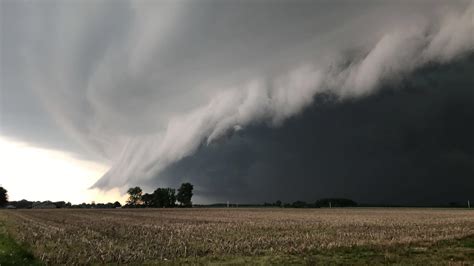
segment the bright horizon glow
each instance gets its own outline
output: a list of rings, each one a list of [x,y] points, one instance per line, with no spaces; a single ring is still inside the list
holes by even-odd
[[[102,203],[119,201],[123,204],[127,195],[121,195],[119,189],[114,189],[107,191],[103,191],[89,188],[108,170],[109,166],[76,158],[69,153],[53,150],[35,147],[25,143],[0,137],[0,160],[3,164],[0,168],[0,185],[7,189],[10,201],[16,201],[24,199],[32,201],[43,201],[47,200],[56,201],[68,201],[74,204],[79,204],[83,202],[89,203],[93,201]]]

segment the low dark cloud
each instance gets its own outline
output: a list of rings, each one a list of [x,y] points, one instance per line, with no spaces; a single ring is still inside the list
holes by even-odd
[[[184,159],[170,167],[155,180],[159,184],[176,185],[185,180],[195,183],[200,197],[212,201],[262,202],[280,199],[285,201],[302,200],[313,201],[322,197],[349,197],[361,202],[403,204],[429,204],[474,199],[474,80],[470,74],[474,68],[474,56],[467,59],[453,64],[442,66],[435,65],[426,67],[397,83],[384,86],[376,93],[368,97],[340,102],[330,95],[317,96],[312,106],[298,116],[290,119],[281,127],[273,128],[263,124],[247,128],[208,146],[204,145],[193,155]]]

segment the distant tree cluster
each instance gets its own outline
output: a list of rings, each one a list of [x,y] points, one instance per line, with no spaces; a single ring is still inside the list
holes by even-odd
[[[359,205],[356,202],[350,199],[340,198],[323,198],[325,199],[320,199],[313,203],[309,203],[304,201],[298,200],[291,203],[283,203],[282,201],[278,200],[272,203],[264,202],[263,205],[255,204],[241,204],[237,206],[244,207],[270,207],[293,208],[313,208],[336,207],[355,207]],[[205,207],[205,206],[216,207],[224,207],[227,205],[224,203],[217,203],[219,204],[205,205],[199,205]]]
[[[114,203],[110,202],[106,203],[97,203],[93,202],[89,204],[90,203],[84,203],[70,206],[72,207],[70,208],[95,208],[102,209],[119,208],[122,206],[120,202],[116,201]]]
[[[299,200],[292,203],[283,203],[279,200],[273,203],[269,203],[265,202],[262,206],[269,207],[273,207],[296,208],[313,208],[336,207],[355,207],[359,205],[356,202],[350,199],[340,198],[323,198],[325,199],[320,199],[313,203],[308,203],[304,201]]]
[[[321,199],[315,202],[316,207],[355,207],[359,205],[354,201],[350,199],[340,198],[324,198],[326,199]]]
[[[176,198],[175,189],[169,188],[158,188],[151,194],[147,193],[142,196],[141,199],[143,207],[152,207],[161,208],[165,207],[168,208],[175,207],[176,203]]]
[[[121,207],[121,204],[117,201],[114,203],[101,203],[95,204],[93,201],[91,204],[85,203],[80,204],[76,205],[72,205],[70,202],[60,201],[53,202],[51,201],[29,201],[24,199],[19,201],[8,201],[7,190],[0,186],[0,207],[4,207],[18,209],[44,208],[114,208]]]
[[[17,201],[13,201],[9,202],[9,206],[10,205],[16,208],[23,209],[27,209],[32,208],[34,202],[23,199],[24,200]]]
[[[283,205],[282,201],[278,200],[276,202],[272,203],[265,202],[263,205],[266,207],[283,207]]]
[[[175,189],[171,188],[158,188],[152,193],[147,193],[143,194],[143,191],[139,186],[131,188],[126,192],[130,195],[124,207],[134,208],[143,207],[168,208],[172,208],[177,206],[184,207],[192,207],[193,185],[189,183],[183,183],[178,190],[177,195]],[[176,204],[177,201],[179,205]]]
[[[18,201],[9,201],[8,205],[17,209],[45,208],[102,208],[118,208],[122,205],[117,201],[114,203],[108,202],[110,203],[94,203],[96,202],[88,203],[83,203],[74,205],[69,202],[59,201],[55,202],[49,201],[35,201],[22,200]]]
[[[192,207],[193,185],[189,183],[183,183],[178,190],[171,188],[158,188],[151,194],[147,193],[143,194],[143,191],[139,186],[131,188],[127,191],[129,197],[124,207],[132,208],[143,207],[170,208],[178,206],[183,207]],[[42,208],[82,208],[86,209],[93,208],[118,208],[122,207],[119,201],[106,203],[85,203],[73,205],[69,202],[61,201],[54,202],[50,201],[29,201],[24,199],[19,201],[8,201],[7,190],[0,186],[0,207],[14,208],[19,209]]]
[[[30,201],[23,199],[24,200],[16,201],[12,201],[8,202],[8,206],[11,207],[19,209],[27,209],[39,207],[47,206],[50,208],[69,208],[73,206],[70,202],[59,201],[55,202],[49,201]]]

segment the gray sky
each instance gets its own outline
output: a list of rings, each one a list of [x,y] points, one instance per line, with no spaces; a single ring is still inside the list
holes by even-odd
[[[1,107],[1,135],[37,146],[71,153],[76,157],[109,165],[110,169],[94,186],[102,189],[123,188],[133,185],[157,185],[169,183],[169,173],[176,170],[183,158],[194,158],[210,145],[219,145],[223,139],[260,124],[272,131],[285,126],[286,121],[315,105],[312,98],[329,94],[342,103],[377,94],[385,84],[396,83],[430,64],[447,65],[467,57],[474,49],[473,25],[474,3],[470,1],[235,1],[19,1],[1,0]],[[195,172],[222,165],[214,160]],[[198,185],[202,191],[212,190],[208,181]],[[273,174],[265,171],[261,180],[273,179]],[[228,183],[243,182],[243,176]]]

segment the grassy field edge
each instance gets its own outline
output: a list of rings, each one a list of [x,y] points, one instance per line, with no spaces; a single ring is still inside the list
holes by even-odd
[[[16,242],[9,234],[7,230],[7,222],[5,218],[0,216],[0,265],[40,265],[41,263],[34,257],[33,253],[29,251],[27,247]]]

